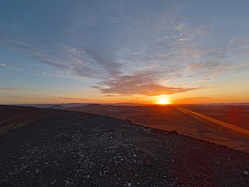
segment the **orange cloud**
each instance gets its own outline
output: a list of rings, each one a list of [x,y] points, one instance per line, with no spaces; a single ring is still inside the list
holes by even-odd
[[[111,87],[109,88],[95,87],[98,89],[103,93],[119,94],[134,95],[143,95],[150,96],[165,95],[169,95],[173,94],[180,93],[192,90],[195,90],[195,88],[191,88],[173,87],[167,87],[162,85],[156,84],[150,84],[134,85],[130,85],[128,84],[124,86],[125,85],[121,85],[115,84]]]
[[[207,82],[211,80],[210,78],[206,78],[208,79],[204,79],[196,81],[197,82]]]
[[[177,104],[191,104],[202,103],[206,103],[210,102],[210,99],[212,98],[208,97],[191,97],[187,98],[176,99],[173,101]]]
[[[98,89],[101,93],[110,94],[115,94],[134,95],[143,95],[150,96],[165,95],[169,95],[199,89],[197,88],[172,87],[166,86],[157,83],[156,80],[161,76],[160,73],[156,72],[140,72],[135,74],[129,75],[120,76],[114,80],[106,81],[101,83],[100,86],[94,86],[94,88]]]

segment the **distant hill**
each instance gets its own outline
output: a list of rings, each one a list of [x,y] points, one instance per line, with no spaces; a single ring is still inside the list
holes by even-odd
[[[63,107],[75,107],[88,105],[88,103],[64,103],[60,104],[18,104],[14,106],[27,106],[40,108],[44,108],[55,107],[57,105]]]
[[[96,103],[63,103],[55,104],[51,103],[53,104],[17,104],[14,106],[27,106],[41,108],[45,108],[54,107],[54,105],[59,105],[63,107],[77,107],[89,105],[104,105],[121,106],[145,106],[147,105],[136,103],[111,103],[113,104],[107,103],[100,104]]]
[[[51,108],[60,108],[65,106],[59,105],[52,105]]]

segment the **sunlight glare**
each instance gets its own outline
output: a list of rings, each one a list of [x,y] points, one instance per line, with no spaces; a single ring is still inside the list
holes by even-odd
[[[158,102],[158,104],[169,104],[170,103],[168,99],[164,98],[160,98]]]

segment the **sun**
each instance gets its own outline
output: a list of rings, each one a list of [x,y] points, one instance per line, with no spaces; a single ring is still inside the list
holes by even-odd
[[[158,100],[158,104],[164,105],[165,104],[170,104],[169,100],[166,98],[161,98]]]

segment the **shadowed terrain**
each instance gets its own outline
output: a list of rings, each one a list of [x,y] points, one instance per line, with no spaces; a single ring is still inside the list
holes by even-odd
[[[6,128],[10,128],[11,125],[17,125],[18,127],[18,123],[22,122],[26,122],[46,115],[49,115],[57,113],[63,113],[63,111],[56,110],[50,109],[42,109],[34,107],[30,107],[14,106],[0,105],[0,127],[2,131],[6,126]]]
[[[26,123],[25,126],[20,125],[18,128],[10,129],[6,129],[10,124],[5,126],[5,130],[0,137],[1,152],[0,167],[0,186],[34,186],[32,185],[46,186],[50,185],[61,186],[71,185],[76,186],[249,186],[249,154],[234,150],[227,147],[214,144],[208,142],[177,134],[175,131],[168,132],[132,124],[129,120],[123,120],[117,119],[107,116],[100,116],[91,114],[50,110],[45,110],[47,114]],[[21,114],[26,109],[23,106],[23,110],[15,111],[16,114]],[[12,106],[7,109],[11,111]]]

